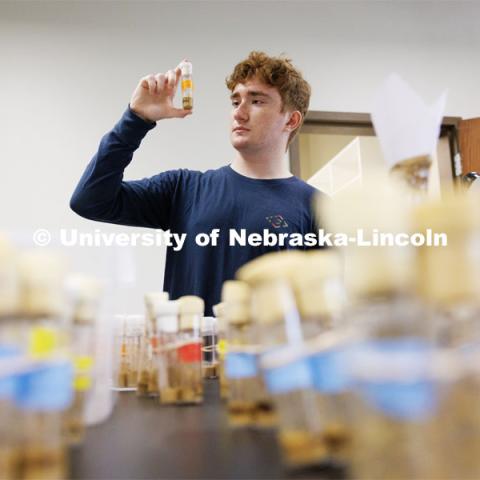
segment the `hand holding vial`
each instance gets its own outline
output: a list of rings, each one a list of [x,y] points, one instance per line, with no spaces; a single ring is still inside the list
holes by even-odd
[[[132,95],[130,102],[130,107],[134,113],[147,121],[154,122],[167,118],[183,118],[192,113],[192,97],[187,103],[183,98],[183,105],[188,108],[175,108],[173,101],[180,80],[182,76],[182,72],[190,72],[189,81],[191,87],[191,63],[184,59],[174,70],[169,70],[165,73],[150,74],[141,79]],[[183,96],[189,92],[191,96],[191,88],[186,92],[182,87]]]

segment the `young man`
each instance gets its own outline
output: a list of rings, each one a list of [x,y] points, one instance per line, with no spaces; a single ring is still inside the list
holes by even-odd
[[[201,296],[205,301],[207,315],[212,315],[212,306],[219,302],[223,281],[233,278],[238,268],[255,257],[281,247],[229,245],[229,230],[263,233],[265,229],[275,233],[307,233],[316,231],[310,203],[315,189],[291,174],[285,162],[285,153],[290,142],[300,127],[308,109],[310,94],[309,85],[287,59],[268,56],[261,52],[251,52],[248,58],[237,65],[227,82],[232,102],[231,127],[231,142],[237,153],[231,164],[205,173],[183,169],[163,172],[148,179],[123,182],[123,173],[147,132],[155,127],[157,121],[190,115],[191,111],[174,108],[173,100],[181,74],[179,67],[164,74],[151,75],[141,79],[132,96],[129,107],[112,131],[104,135],[97,153],[87,167],[71,199],[70,206],[78,214],[88,219],[125,225],[157,228],[187,235],[182,249],[178,251],[168,246],[164,284],[172,299],[188,294]],[[201,247],[194,242],[197,233],[209,233],[214,229],[220,229],[218,245]]]

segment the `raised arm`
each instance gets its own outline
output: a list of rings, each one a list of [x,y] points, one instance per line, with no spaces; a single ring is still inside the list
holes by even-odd
[[[168,118],[182,118],[190,114],[191,110],[174,108],[173,100],[181,73],[178,66],[175,70],[170,70],[165,74],[150,75],[141,79],[132,96],[129,107],[115,127],[103,137],[98,150],[83,174],[71,198],[70,207],[78,214],[88,219],[119,224],[159,228],[168,228],[171,194],[175,187],[176,177],[175,172],[166,172],[147,179],[123,182],[123,172],[132,159],[135,151],[148,131],[155,127],[156,121]]]

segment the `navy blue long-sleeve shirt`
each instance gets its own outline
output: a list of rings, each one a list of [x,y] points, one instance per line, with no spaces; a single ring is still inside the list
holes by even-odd
[[[244,230],[248,233],[263,233],[265,228],[274,233],[305,233],[317,232],[311,208],[312,196],[316,190],[295,176],[284,179],[252,179],[235,172],[229,165],[204,172],[182,169],[163,172],[150,178],[134,181],[123,181],[123,173],[144,137],[156,124],[145,122],[128,109],[112,130],[102,138],[98,151],[88,165],[71,199],[70,206],[78,214],[88,219],[117,224],[169,230],[173,233],[187,234],[183,248],[179,252],[168,246],[163,290],[168,291],[172,300],[184,295],[197,295],[205,299],[205,315],[212,315],[212,306],[220,301],[221,288],[224,281],[233,278],[238,268],[250,260],[267,252],[282,249],[278,246],[229,246],[229,229]],[[197,233],[208,233],[217,228],[221,230],[218,245],[202,247],[195,242]]]

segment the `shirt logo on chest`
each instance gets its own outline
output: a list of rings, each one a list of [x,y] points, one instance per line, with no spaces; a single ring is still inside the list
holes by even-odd
[[[284,227],[288,227],[288,223],[287,222],[282,215],[278,214],[277,215],[267,216],[266,219],[270,224],[272,227],[276,229]]]

